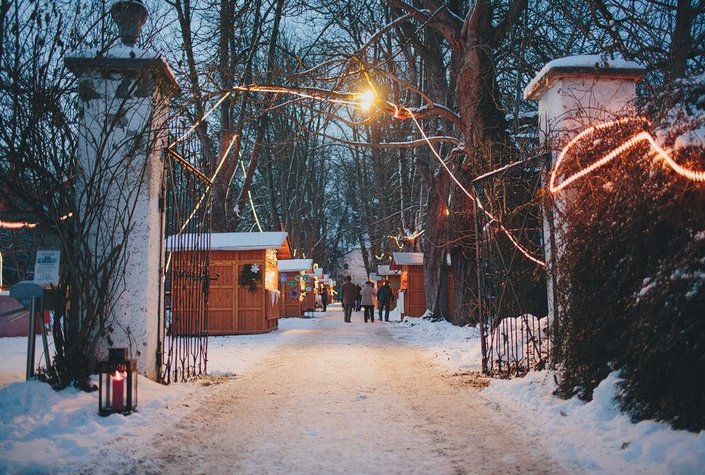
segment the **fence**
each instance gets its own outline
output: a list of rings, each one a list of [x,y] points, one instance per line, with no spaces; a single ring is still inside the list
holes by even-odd
[[[175,381],[183,381],[207,372],[208,328],[208,317],[209,261],[211,226],[211,182],[199,169],[202,151],[198,140],[193,134],[176,142],[166,150],[165,165],[165,179],[163,190],[164,241],[163,304],[159,328],[159,345],[158,354],[159,380],[166,384]],[[185,126],[172,126],[171,130],[176,137],[184,137]],[[171,302],[180,302],[176,307]]]
[[[540,156],[507,166],[478,178],[473,183],[478,199],[476,218],[479,309],[482,338],[483,372],[500,377],[508,377],[525,374],[528,370],[545,368],[549,361],[551,346],[547,314],[546,279],[545,267],[535,261],[543,262],[543,216],[540,196],[543,164]]]

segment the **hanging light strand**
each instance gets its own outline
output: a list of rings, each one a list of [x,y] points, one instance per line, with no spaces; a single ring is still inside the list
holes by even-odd
[[[550,191],[555,194],[561,191],[568,186],[625,153],[645,142],[650,146],[650,150],[680,176],[696,182],[705,182],[705,171],[692,170],[679,165],[663,148],[658,145],[653,137],[649,132],[643,131],[633,135],[602,157],[556,184],[561,166],[571,150],[582,140],[593,135],[599,131],[633,123],[649,123],[644,117],[625,117],[615,120],[601,123],[586,129],[569,141],[562,150],[550,174],[549,187]]]
[[[541,266],[545,267],[546,263],[542,260],[532,255],[532,253],[520,244],[512,232],[508,229],[484,207],[480,200],[476,196],[466,189],[453,173],[442,158],[434,148],[412,111],[408,109],[403,109],[411,118],[424,139],[428,144],[433,154],[441,164],[450,177],[463,192],[467,196],[475,202],[480,210],[490,219],[490,223],[495,223],[500,230],[506,235],[514,247],[522,253],[529,260]]]
[[[309,88],[299,88],[262,85],[250,85],[248,86],[237,86],[223,93],[223,95],[203,117],[196,123],[180,138],[175,141],[170,147],[182,140],[187,136],[202,122],[234,91],[247,92],[257,92],[290,94],[300,97],[336,103],[351,106],[362,111],[368,110],[370,107],[368,103],[372,101],[369,91],[358,93],[335,93],[336,97],[330,98],[331,92]],[[479,199],[467,190],[452,172],[435,149],[427,135],[421,126],[412,110],[387,101],[380,101],[381,107],[386,111],[391,112],[394,117],[401,120],[411,119],[434,155],[438,160],[449,176],[466,195],[477,203],[478,208],[506,235],[515,248],[521,252],[526,258],[539,265],[545,267],[546,263],[533,255],[530,251],[523,247],[513,235],[501,222],[485,209]],[[254,207],[251,201],[252,208],[259,226]],[[214,175],[214,178],[220,168],[220,164]],[[226,151],[222,160],[228,155]]]
[[[38,222],[18,221],[4,221],[0,220],[0,229],[18,230],[19,229],[33,229],[37,227],[39,223]],[[65,221],[73,216],[73,212],[69,212],[59,218],[59,221]]]

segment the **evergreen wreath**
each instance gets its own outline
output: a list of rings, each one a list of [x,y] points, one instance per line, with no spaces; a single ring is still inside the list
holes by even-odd
[[[259,279],[260,273],[260,266],[257,264],[246,264],[242,266],[241,272],[239,278],[239,285],[248,287],[250,292],[255,293],[257,289],[257,283]]]

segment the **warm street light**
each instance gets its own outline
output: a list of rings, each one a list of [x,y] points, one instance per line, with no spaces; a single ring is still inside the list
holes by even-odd
[[[369,111],[374,104],[376,100],[376,96],[373,90],[367,90],[359,94],[358,101],[359,107],[364,111]]]

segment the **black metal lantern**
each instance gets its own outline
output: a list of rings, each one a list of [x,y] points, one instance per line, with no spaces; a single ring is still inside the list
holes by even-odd
[[[108,361],[99,362],[99,415],[106,416],[115,413],[127,415],[136,410],[137,404],[137,367],[136,360],[127,358],[127,348],[110,348]]]

